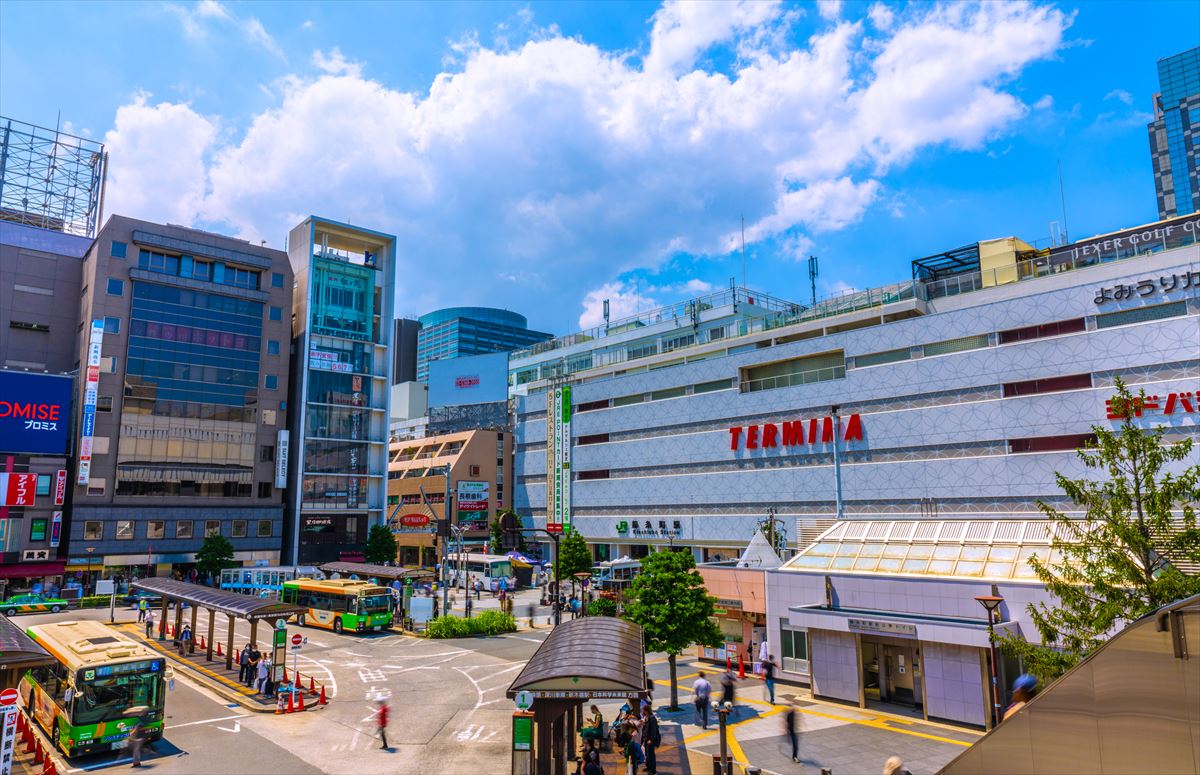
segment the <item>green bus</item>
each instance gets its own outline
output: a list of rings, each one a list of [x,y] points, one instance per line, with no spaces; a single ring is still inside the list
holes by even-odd
[[[27,628],[27,634],[57,659],[55,664],[33,668],[26,672],[19,687],[22,701],[29,714],[50,736],[53,744],[67,756],[122,749],[127,746],[129,734],[140,718],[148,741],[159,739],[163,733],[167,667],[163,657],[97,621],[76,621],[36,625]]]
[[[315,580],[311,578],[283,582],[282,593],[283,601],[304,607],[306,611],[297,615],[297,624],[330,629],[339,634],[346,630],[360,633],[388,629],[392,625],[395,600],[390,589],[361,580],[345,579]]]

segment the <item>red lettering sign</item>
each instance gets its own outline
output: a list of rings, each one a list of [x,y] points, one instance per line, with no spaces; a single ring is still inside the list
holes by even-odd
[[[63,505],[65,498],[67,483],[67,470],[58,470],[56,474],[54,494],[54,505]]]
[[[56,404],[0,401],[0,417],[13,417],[41,421],[57,421],[60,416],[60,406]]]
[[[407,527],[413,527],[418,528],[427,526],[430,521],[430,516],[423,514],[413,514],[402,515],[399,520],[400,524]]]
[[[736,426],[729,428],[731,450],[746,449],[766,449],[780,447],[787,448],[807,445],[832,443],[834,439],[834,419],[830,417],[808,419],[808,430],[806,435],[804,420],[787,421],[780,423],[766,423],[762,425]],[[859,413],[842,417],[842,442],[864,441],[863,424]]]
[[[1106,400],[1106,414],[1108,420],[1119,420],[1131,416],[1139,419],[1145,414],[1160,413],[1164,415],[1185,414],[1200,414],[1200,391],[1171,392],[1162,400],[1159,395],[1134,396],[1130,402],[1119,398]]]
[[[478,386],[480,383],[480,378],[476,375],[467,376],[457,377],[455,380],[455,387],[460,389]]]
[[[6,482],[3,505],[21,507],[34,505],[38,475],[25,473],[10,473],[3,475]]]

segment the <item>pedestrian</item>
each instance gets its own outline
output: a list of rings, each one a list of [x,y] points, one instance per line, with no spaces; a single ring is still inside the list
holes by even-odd
[[[1003,720],[1007,720],[1010,716],[1014,715],[1029,701],[1037,694],[1037,679],[1029,674],[1022,674],[1016,678],[1013,685],[1012,702],[1004,713]]]
[[[581,728],[580,735],[582,740],[590,751],[597,744],[603,733],[603,717],[596,704],[591,704],[590,709],[591,714],[588,718],[587,725]]]
[[[145,730],[142,719],[138,718],[129,734],[128,743],[132,760],[131,766],[137,768],[142,767],[142,750],[146,737]]]
[[[791,747],[791,758],[794,763],[799,763],[798,752],[798,743],[795,719],[795,707],[789,706],[785,712],[784,717],[784,730],[789,740]]]
[[[381,741],[381,749],[388,750],[389,748],[386,735],[389,715],[389,708],[386,699],[382,695],[377,698],[377,725],[379,734]]]
[[[901,757],[893,755],[887,759],[882,771],[883,775],[912,775],[911,772],[904,768]]]
[[[180,655],[194,653],[194,645],[190,625],[185,624],[181,630],[180,639]]]
[[[249,684],[248,676],[250,659],[250,643],[247,642],[240,652],[238,657],[239,671],[239,682],[243,684]]]
[[[642,706],[642,725],[641,729],[645,763],[647,775],[656,775],[656,751],[661,744],[661,735],[657,719],[649,706]]]
[[[262,659],[262,655],[257,648],[256,642],[250,645],[249,665],[247,681],[248,686],[253,687],[257,679],[257,673],[258,667]]]
[[[270,673],[270,660],[269,656],[264,656],[257,662],[256,673],[256,678],[254,686],[256,693],[266,693],[267,684]]]
[[[146,639],[151,639],[154,627],[154,616],[153,611],[147,611],[145,619],[145,635]]]
[[[481,580],[477,579],[475,580],[474,587],[476,595],[476,600],[479,600],[480,598],[483,585]]]
[[[143,622],[145,619],[148,607],[145,598],[139,598],[138,603],[138,623]]]
[[[501,592],[507,593],[509,587],[508,583],[507,578],[500,578],[498,585]]]
[[[761,670],[768,693],[770,704],[775,705],[775,677],[776,665],[773,655],[768,655],[767,659],[762,662]]]
[[[731,669],[726,671],[722,678],[722,683],[723,693],[721,701],[723,705],[728,703],[731,707],[735,702],[735,678]]]
[[[693,686],[694,702],[696,709],[697,718],[702,729],[707,729],[709,704],[711,695],[711,685],[703,672],[699,672],[697,679]]]
[[[499,590],[499,583],[497,579],[494,578],[490,580],[490,590],[494,598],[497,597]]]
[[[592,749],[588,754],[582,770],[583,775],[604,775],[604,771],[599,762],[599,753]]]

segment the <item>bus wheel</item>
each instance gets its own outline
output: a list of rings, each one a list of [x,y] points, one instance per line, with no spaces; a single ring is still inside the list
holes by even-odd
[[[305,615],[301,613],[297,615],[297,626],[305,626]]]
[[[343,625],[342,621],[340,617],[335,617],[333,625],[333,629],[335,633],[339,635],[343,633]]]
[[[58,719],[56,719],[53,724],[52,729],[51,743],[53,748],[59,750],[63,750],[60,741],[60,723]]]

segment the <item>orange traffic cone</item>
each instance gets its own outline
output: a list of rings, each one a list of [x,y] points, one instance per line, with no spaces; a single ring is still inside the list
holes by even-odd
[[[739,657],[738,676],[739,680],[744,679],[745,677],[745,669],[743,655],[741,651],[739,651]]]
[[[305,701],[304,699],[305,695],[303,691],[297,693],[298,702],[297,709],[299,713],[305,711]]]
[[[41,775],[57,775],[57,769],[53,760],[50,756],[47,755],[44,768]]]
[[[44,751],[39,737],[36,741],[35,748],[34,764],[43,764],[45,760]]]
[[[288,696],[286,712],[290,714],[294,712],[292,692],[288,692]]]
[[[315,679],[310,675],[309,688],[309,693],[315,696],[317,693],[315,683]]]
[[[221,643],[219,641],[216,646],[216,656],[222,656],[224,655],[222,649]]]
[[[24,731],[24,713],[18,713],[17,718],[17,725],[16,729],[18,734],[23,735]]]
[[[199,637],[199,641],[198,648],[201,650],[206,650],[204,636],[201,634]]]
[[[324,685],[322,685],[320,691],[318,703],[320,705],[324,705],[328,704]]]
[[[277,701],[276,705],[275,714],[278,715],[283,713],[283,694],[281,693],[277,695]]]
[[[283,682],[287,683],[289,679],[288,675],[288,672],[286,666],[284,666],[283,677]]]

